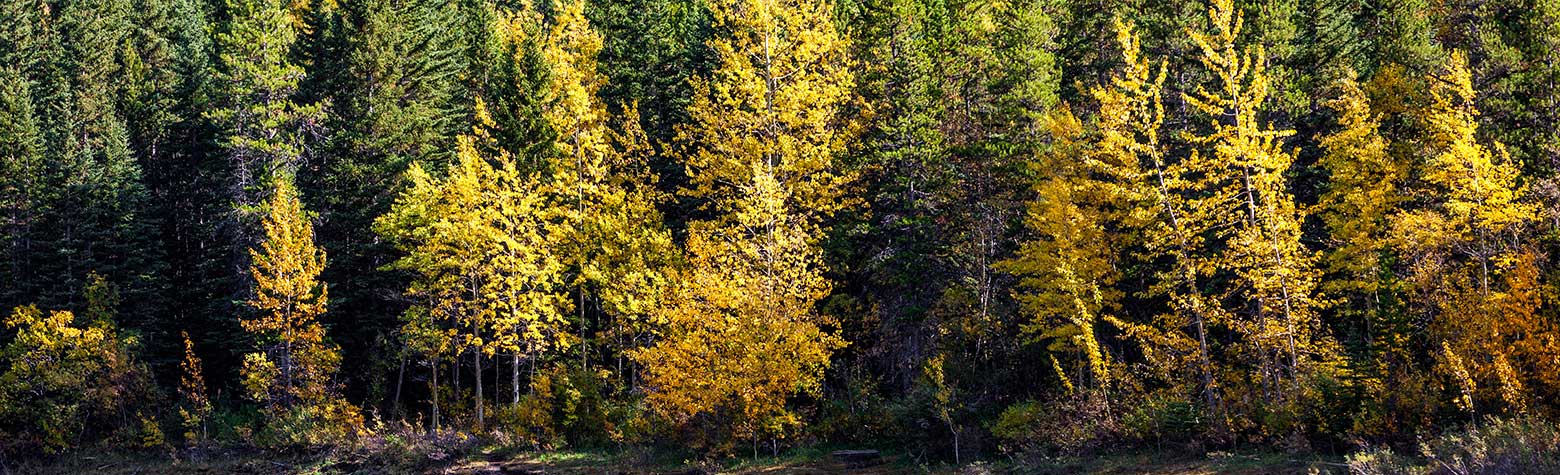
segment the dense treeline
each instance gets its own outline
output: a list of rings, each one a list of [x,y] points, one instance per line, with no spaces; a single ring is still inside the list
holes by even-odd
[[[422,431],[501,434],[534,446],[669,443],[713,454],[831,442],[896,444],[958,460],[1004,451],[1075,451],[1136,442],[1254,443],[1335,451],[1402,442],[1483,416],[1560,417],[1560,281],[1549,260],[1560,242],[1560,2],[1379,0],[1155,2],[943,0],[0,0],[0,308],[7,309],[0,356],[0,437],[7,452],[62,451],[85,445],[350,444],[398,420]]]

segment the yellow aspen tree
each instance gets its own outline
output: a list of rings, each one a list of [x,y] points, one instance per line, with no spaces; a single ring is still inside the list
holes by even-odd
[[[1407,166],[1388,154],[1389,143],[1380,130],[1380,119],[1372,112],[1370,100],[1354,78],[1348,77],[1338,81],[1334,87],[1338,95],[1325,104],[1337,114],[1337,131],[1319,138],[1324,152],[1318,164],[1328,172],[1327,188],[1320,197],[1315,211],[1327,227],[1332,244],[1323,261],[1328,271],[1339,277],[1326,281],[1325,286],[1329,292],[1360,297],[1350,300],[1351,306],[1373,309],[1377,306],[1383,283],[1384,253],[1389,250],[1388,234],[1391,215],[1396,212],[1404,197],[1400,185],[1408,173]]]
[[[1120,328],[1125,336],[1139,345],[1152,377],[1179,390],[1188,379],[1193,379],[1206,404],[1211,407],[1217,403],[1216,380],[1208,342],[1209,331],[1224,320],[1218,306],[1202,293],[1200,284],[1204,270],[1196,258],[1203,246],[1196,205],[1177,193],[1181,185],[1180,170],[1167,160],[1160,133],[1165,117],[1161,95],[1166,74],[1165,62],[1155,64],[1142,56],[1141,41],[1132,24],[1119,20],[1115,22],[1116,41],[1122,50],[1123,69],[1112,75],[1108,83],[1093,87],[1089,93],[1099,104],[1096,143],[1087,158],[1088,169],[1101,177],[1101,198],[1114,205],[1109,218],[1123,228],[1139,234],[1148,260],[1163,256],[1171,257],[1168,265],[1156,272],[1149,293],[1169,300],[1169,310],[1144,321],[1105,315],[1101,319]]]
[[[757,175],[766,174],[787,190],[787,209],[807,217],[827,217],[847,204],[841,195],[852,176],[841,172],[834,162],[851,133],[842,123],[842,107],[851,101],[854,79],[848,64],[849,38],[835,28],[832,0],[714,0],[709,5],[717,34],[707,42],[719,63],[710,77],[693,79],[694,94],[688,112],[691,122],[678,130],[678,139],[690,148],[683,156],[691,184],[682,194],[704,200],[704,208],[726,212],[746,201],[744,194]]]
[[[1190,142],[1212,150],[1197,150],[1181,164],[1182,193],[1192,200],[1217,246],[1200,264],[1204,273],[1227,275],[1230,282],[1215,294],[1228,305],[1231,328],[1239,334],[1238,346],[1256,366],[1256,380],[1270,399],[1287,400],[1282,381],[1295,380],[1314,363],[1334,360],[1337,350],[1321,326],[1314,296],[1319,276],[1314,265],[1314,255],[1301,242],[1301,214],[1288,190],[1286,175],[1294,156],[1282,149],[1280,140],[1293,134],[1292,130],[1275,130],[1260,117],[1269,96],[1269,78],[1265,70],[1266,56],[1261,44],[1241,49],[1236,45],[1244,22],[1231,0],[1213,0],[1208,11],[1212,31],[1186,31],[1201,53],[1199,61],[1213,77],[1213,90],[1200,86],[1185,98],[1192,108],[1207,117],[1208,135],[1186,135]]]
[[[1329,177],[1313,211],[1326,226],[1328,247],[1320,263],[1328,274],[1319,290],[1336,303],[1335,312],[1361,332],[1365,351],[1355,367],[1362,369],[1357,380],[1369,398],[1386,402],[1404,386],[1413,386],[1419,370],[1413,350],[1412,330],[1399,305],[1403,284],[1390,267],[1395,260],[1391,240],[1391,218],[1405,202],[1404,184],[1409,174],[1409,164],[1392,153],[1392,145],[1381,132],[1382,113],[1377,112],[1379,102],[1370,98],[1350,72],[1332,85],[1334,96],[1325,103],[1335,113],[1336,129],[1318,139],[1323,152],[1318,164]],[[1366,416],[1356,422],[1365,433],[1384,433],[1400,411],[1367,406]]]
[[[715,217],[690,224],[687,250],[690,268],[679,275],[671,299],[658,313],[660,341],[632,355],[645,368],[648,401],[654,410],[682,424],[701,414],[731,418],[733,435],[756,442],[761,436],[779,437],[800,421],[784,407],[787,399],[798,392],[816,393],[830,354],[844,343],[827,329],[834,321],[817,310],[816,303],[830,292],[821,252],[822,220],[846,205],[842,191],[851,178],[834,163],[852,130],[843,124],[842,108],[851,100],[854,78],[847,65],[848,38],[836,29],[830,0],[716,0],[709,4],[716,34],[707,43],[719,62],[711,77],[694,79],[689,123],[678,130],[691,185],[681,193],[697,200]]]
[[[786,210],[791,197],[776,179],[761,172],[750,181],[746,199],[734,204],[729,221],[692,223],[688,240],[689,266],[678,277],[677,284],[666,306],[656,316],[661,322],[660,339],[654,346],[633,352],[634,359],[643,365],[650,407],[681,425],[700,415],[728,415],[733,436],[754,441],[763,436],[778,437],[801,422],[786,407],[787,398],[798,393],[817,394],[832,351],[843,346],[843,339],[823,329],[835,322],[817,311],[815,303],[829,293],[830,285],[823,275],[822,251],[816,246],[817,226]]]
[[[519,364],[522,353],[529,357],[564,345],[561,335],[565,330],[566,322],[563,316],[569,305],[567,297],[562,291],[565,265],[554,244],[549,221],[550,208],[541,182],[534,172],[520,170],[514,158],[506,152],[500,154],[494,165],[487,169],[482,182],[490,188],[484,191],[484,217],[481,229],[489,251],[482,267],[482,307],[488,315],[485,319],[489,327],[487,344],[476,343],[480,355],[495,356],[500,351],[512,354],[513,402],[519,403]],[[469,139],[461,141],[459,155],[475,156],[476,152]],[[484,417],[480,393],[481,379],[479,370],[477,407],[479,421]],[[480,356],[475,367],[481,368]]]
[[[469,235],[458,232],[464,228],[454,225],[462,214],[470,211],[472,203],[459,203],[467,207],[452,207],[445,201],[444,182],[424,170],[420,164],[413,163],[406,174],[407,186],[396,200],[390,211],[375,220],[375,231],[395,244],[405,254],[389,267],[413,272],[417,276],[403,293],[414,303],[402,316],[401,336],[408,348],[424,357],[430,366],[431,429],[436,431],[440,428],[439,366],[443,357],[455,353],[458,341],[458,323],[469,303],[462,280],[469,275],[462,271],[464,265],[477,261],[476,246],[471,240],[451,239]],[[467,169],[458,159],[448,167],[450,176]]]
[[[1480,143],[1477,137],[1479,112],[1474,105],[1475,93],[1464,53],[1454,52],[1447,61],[1444,71],[1433,81],[1431,91],[1434,102],[1426,117],[1435,153],[1422,167],[1423,180],[1439,199],[1437,211],[1443,215],[1449,237],[1466,243],[1461,250],[1477,261],[1480,292],[1488,293],[1494,266],[1498,266],[1509,246],[1503,245],[1536,219],[1536,207],[1523,199],[1527,189],[1519,183],[1520,165],[1509,156],[1504,145],[1498,142],[1488,147]]]
[[[56,453],[78,444],[89,423],[118,412],[141,396],[129,392],[145,389],[127,385],[138,377],[128,348],[135,341],[117,336],[115,326],[88,322],[79,325],[77,316],[68,311],[42,311],[35,306],[16,307],[4,321],[4,329],[14,335],[0,351],[5,366],[0,368],[0,423],[4,423],[16,441],[37,446],[44,453]]]
[[[586,303],[587,293],[620,325],[634,326],[653,308],[666,280],[663,267],[675,248],[656,207],[665,197],[655,188],[647,161],[651,148],[638,124],[639,112],[632,104],[621,106],[616,124],[611,120],[614,115],[600,95],[608,79],[596,69],[603,40],[585,18],[585,0],[571,0],[556,4],[542,55],[551,72],[541,115],[555,132],[554,154],[550,156],[551,197],[563,223],[558,232],[564,244],[560,250],[577,270],[571,284],[576,290],[582,344],[586,342]],[[588,355],[588,347],[581,347],[582,359]],[[515,396],[518,401],[518,376]]]
[[[442,178],[435,178],[415,164],[407,175],[410,185],[387,214],[378,220],[375,227],[407,253],[393,266],[417,272],[418,276],[406,293],[418,303],[403,316],[403,333],[409,345],[431,359],[437,379],[437,360],[446,355],[458,358],[470,350],[474,366],[476,423],[480,429],[486,419],[483,361],[502,352],[519,357],[566,346],[563,314],[568,310],[567,298],[561,291],[564,265],[558,255],[544,183],[536,171],[524,169],[515,156],[500,148],[485,131],[495,125],[481,100],[476,106],[479,125],[458,140],[456,158]],[[499,149],[494,157],[484,156],[478,149]]]
[[[240,321],[243,328],[255,337],[263,352],[245,357],[246,370],[253,368],[255,376],[273,371],[275,378],[268,381],[254,380],[261,402],[274,409],[285,409],[298,402],[306,406],[327,402],[332,396],[332,380],[340,362],[340,353],[325,337],[325,331],[319,320],[326,310],[328,295],[326,284],[318,280],[326,262],[325,253],[315,245],[313,229],[290,179],[276,180],[262,225],[265,236],[259,248],[250,250],[251,259],[250,274],[254,282],[254,295],[248,303],[257,313]]]

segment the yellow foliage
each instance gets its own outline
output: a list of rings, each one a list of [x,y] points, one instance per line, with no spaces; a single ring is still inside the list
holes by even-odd
[[[709,200],[704,206],[727,213],[740,205],[746,187],[759,173],[767,174],[788,191],[786,208],[810,216],[829,216],[847,204],[841,197],[851,176],[838,170],[833,161],[851,136],[842,124],[842,106],[852,101],[854,78],[848,64],[849,39],[834,26],[833,2],[829,0],[713,0],[709,5],[717,33],[707,44],[719,62],[711,77],[693,79],[694,96],[688,110],[691,122],[678,130],[678,139],[692,147],[684,156],[691,187],[684,191],[688,196]]]
[[[1030,166],[1040,178],[1034,185],[1035,198],[1028,205],[1024,223],[1037,239],[1022,243],[1015,258],[998,264],[998,268],[1019,276],[1021,292],[1015,295],[1033,320],[1024,325],[1024,331],[1041,340],[1049,340],[1049,351],[1078,354],[1082,366],[1077,383],[1091,387],[1108,384],[1112,376],[1109,371],[1110,359],[1096,333],[1096,327],[1117,307],[1121,292],[1113,286],[1120,277],[1115,258],[1121,244],[1116,235],[1106,231],[1121,204],[1116,183],[1096,178],[1094,164],[1103,164],[1106,160],[1090,161],[1091,148],[1086,147],[1083,126],[1064,104],[1044,120],[1053,139],[1049,149]],[[1051,362],[1069,390],[1074,384],[1053,354]]]
[[[203,377],[202,362],[194,352],[194,346],[187,333],[180,331],[184,346],[184,357],[181,363],[181,374],[179,390],[179,414],[185,430],[184,435],[186,442],[193,444],[202,441],[206,438],[206,419],[210,415],[212,408],[206,393],[206,387]]]
[[[660,340],[652,347],[634,352],[632,357],[644,366],[648,402],[655,411],[676,422],[685,423],[699,414],[729,416],[736,437],[780,436],[798,421],[784,404],[793,393],[817,394],[831,352],[845,344],[838,336],[825,330],[834,320],[817,312],[814,304],[828,293],[831,286],[823,276],[822,253],[815,244],[817,227],[786,210],[787,193],[774,178],[761,174],[753,179],[750,198],[739,202],[729,223],[699,222],[692,224],[687,245],[691,267],[681,273],[668,303],[656,316],[662,324]]]
[[[661,337],[652,347],[633,352],[634,359],[644,366],[651,409],[680,424],[702,414],[730,420],[736,437],[782,436],[800,420],[785,407],[792,394],[817,392],[831,353],[844,342],[826,329],[834,321],[816,310],[816,303],[830,292],[819,245],[823,220],[845,205],[843,188],[852,178],[834,163],[852,132],[842,125],[842,107],[852,100],[854,78],[847,65],[848,40],[833,24],[833,3],[827,0],[716,0],[709,5],[717,33],[707,43],[719,62],[711,77],[695,79],[689,123],[677,130],[691,185],[681,192],[699,200],[715,218],[690,223],[687,242],[688,268],[677,274],[667,302],[654,315]]]
[[[251,395],[271,408],[296,402],[312,405],[332,396],[332,380],[340,362],[340,352],[325,339],[325,331],[319,320],[327,309],[327,286],[318,280],[326,261],[324,252],[315,245],[313,229],[290,180],[277,180],[262,223],[265,236],[258,249],[251,249],[250,274],[254,280],[254,296],[248,304],[258,312],[253,317],[240,320],[243,329],[255,336],[265,354],[245,355],[245,384]],[[251,375],[248,370],[260,372]]]
[[[1197,150],[1180,165],[1171,186],[1192,200],[1189,228],[1204,230],[1220,245],[1195,259],[1199,274],[1228,276],[1233,281],[1216,297],[1234,302],[1221,312],[1232,316],[1228,323],[1241,337],[1237,343],[1247,363],[1256,365],[1255,381],[1266,389],[1263,393],[1283,399],[1290,391],[1278,389],[1283,379],[1295,380],[1312,365],[1336,360],[1338,350],[1323,328],[1317,313],[1316,288],[1320,276],[1314,267],[1315,255],[1301,244],[1301,213],[1289,192],[1286,174],[1295,159],[1281,147],[1280,140],[1293,134],[1291,130],[1274,130],[1260,118],[1270,93],[1263,46],[1236,47],[1244,21],[1231,0],[1214,0],[1209,9],[1212,32],[1187,31],[1201,53],[1200,62],[1214,76],[1214,90],[1201,87],[1184,97],[1191,106],[1206,117],[1210,134],[1186,136],[1193,144],[1211,147],[1212,151]]]
[[[1394,245],[1408,263],[1407,282],[1413,287],[1415,309],[1431,316],[1430,335],[1441,343],[1441,372],[1453,376],[1461,391],[1454,401],[1467,412],[1486,401],[1518,413],[1527,409],[1528,390],[1560,388],[1560,377],[1553,356],[1558,349],[1556,327],[1538,311],[1544,304],[1539,271],[1544,256],[1522,241],[1538,219],[1537,210],[1520,178],[1520,167],[1497,141],[1487,146],[1478,139],[1478,111],[1474,106],[1475,94],[1464,54],[1453,52],[1441,71],[1429,79],[1433,103],[1424,111],[1430,158],[1420,165],[1422,204],[1392,217]],[[1478,387],[1490,389],[1480,394]]]
[[[556,133],[555,154],[550,156],[551,206],[561,219],[559,254],[570,255],[579,272],[572,284],[586,291],[587,285],[610,315],[639,321],[654,307],[667,284],[663,268],[675,249],[656,206],[664,200],[647,168],[650,148],[638,122],[639,112],[631,103],[615,114],[622,119],[614,126],[610,120],[614,115],[599,96],[608,79],[597,71],[596,58],[602,47],[602,38],[586,20],[583,0],[570,0],[557,4],[542,52],[552,74],[542,115]]]
[[[1320,144],[1325,152],[1319,163],[1329,174],[1328,188],[1317,204],[1318,214],[1327,225],[1333,244],[1325,259],[1328,269],[1340,276],[1328,282],[1328,287],[1341,292],[1377,293],[1380,289],[1383,251],[1388,247],[1389,218],[1403,199],[1399,186],[1408,173],[1406,166],[1388,153],[1388,141],[1381,135],[1378,117],[1372,113],[1371,101],[1352,77],[1337,82],[1338,96],[1328,101],[1326,105],[1337,113],[1339,130],[1320,139]],[[1363,304],[1373,305],[1374,299]]]

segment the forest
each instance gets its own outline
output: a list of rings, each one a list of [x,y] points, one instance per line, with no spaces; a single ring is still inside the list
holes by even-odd
[[[119,450],[184,461],[219,450],[306,451],[359,462],[325,471],[424,471],[489,446],[540,453],[590,449],[639,450],[702,463],[842,447],[876,447],[922,467],[1023,467],[1125,451],[1272,452],[1333,457],[1351,473],[1543,473],[1560,469],[1560,272],[1551,259],[1560,249],[1560,0],[0,0],[0,472]]]

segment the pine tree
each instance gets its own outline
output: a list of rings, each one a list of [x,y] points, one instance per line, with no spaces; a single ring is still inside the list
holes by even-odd
[[[693,94],[690,78],[707,75],[713,66],[713,57],[705,47],[712,30],[709,11],[703,3],[689,3],[676,0],[611,0],[586,2],[585,10],[588,20],[602,36],[602,48],[598,56],[598,69],[610,79],[602,86],[601,96],[609,104],[638,104],[639,118],[651,144],[660,147],[673,141],[677,125],[688,121],[687,108]],[[673,161],[674,154],[662,153],[653,156],[652,168],[669,181],[682,173],[681,165]]]
[[[388,354],[374,344],[394,332],[405,304],[393,297],[408,277],[400,272],[378,272],[395,250],[371,231],[373,220],[387,211],[396,196],[406,185],[405,172],[413,162],[437,169],[451,160],[457,136],[469,126],[470,109],[464,79],[469,75],[459,2],[442,0],[343,2],[336,13],[322,17],[305,90],[309,95],[328,98],[332,107],[326,123],[331,134],[318,158],[319,173],[308,174],[300,184],[316,200],[312,207],[320,212],[319,240],[333,258],[324,276],[335,283],[332,314],[357,323],[340,334],[345,352]],[[385,362],[377,357],[345,360],[344,373],[380,393],[386,374],[368,368]],[[370,394],[371,399],[388,398],[389,394]]]
[[[280,0],[231,0],[225,5],[231,21],[216,36],[216,47],[220,60],[219,94],[216,106],[205,114],[223,133],[221,143],[227,166],[226,197],[232,206],[234,218],[227,224],[236,249],[244,249],[255,243],[253,227],[277,181],[290,176],[302,165],[306,143],[318,135],[322,119],[322,106],[300,104],[294,100],[305,71],[291,60],[290,54],[298,35],[288,10]]]
[[[34,254],[33,230],[47,208],[45,157],[41,132],[34,106],[30,82],[16,67],[0,67],[0,151],[0,199],[0,238],[6,245],[0,252],[0,277],[11,284],[0,290],[0,307],[14,307],[35,296],[29,294],[30,287],[22,283],[32,281],[30,261]]]

